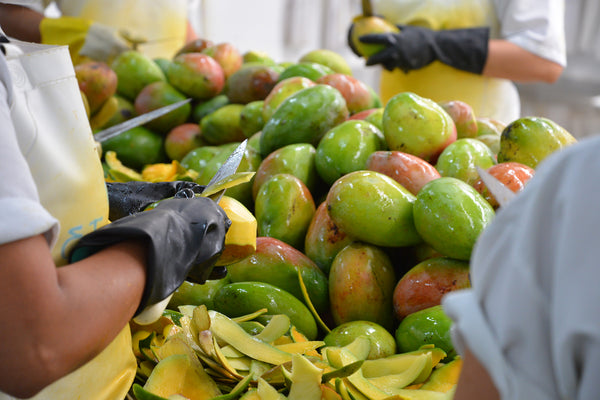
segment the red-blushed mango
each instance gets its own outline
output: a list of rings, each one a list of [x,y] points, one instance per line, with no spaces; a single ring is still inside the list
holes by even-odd
[[[422,187],[429,182],[440,177],[439,173],[435,167],[426,161],[414,155],[398,151],[377,151],[372,153],[367,161],[366,169],[382,173],[392,178],[416,196]]]
[[[502,162],[504,163],[499,163],[487,169],[488,172],[515,193],[523,189],[528,180],[536,173],[534,169],[518,162]],[[500,206],[498,202],[482,180],[478,179],[472,186],[490,203],[494,209],[498,209]]]
[[[154,110],[180,101],[185,100],[185,96],[168,82],[164,81],[157,81],[146,86],[139,92],[134,101],[134,107],[137,114],[140,115]],[[187,103],[157,118],[146,123],[145,126],[152,130],[165,135],[173,128],[186,122],[191,112],[191,105]]]
[[[117,75],[106,63],[97,61],[90,61],[79,64],[74,67],[76,76],[80,90],[84,93],[89,106],[91,116],[112,96],[116,94],[117,86]]]
[[[240,69],[243,63],[243,57],[237,48],[232,43],[224,42],[208,47],[200,52],[203,54],[209,55],[219,63],[223,69],[226,79],[238,70]]]
[[[310,79],[302,76],[298,76],[281,80],[276,84],[266,97],[263,104],[263,120],[268,121],[279,106],[284,100],[293,94],[303,89],[316,85],[316,83]]]
[[[351,115],[368,109],[377,108],[382,106],[379,96],[365,83],[350,75],[340,73],[336,73],[323,76],[317,79],[316,83],[329,85],[339,90],[343,97],[345,98],[348,110]]]
[[[394,313],[397,319],[401,320],[410,314],[414,312],[440,304],[442,296],[451,291],[470,287],[469,270],[469,262],[444,257],[436,257],[424,261],[416,265],[403,275],[394,288],[393,299]]]
[[[375,125],[363,120],[347,120],[332,128],[321,139],[316,149],[315,162],[317,172],[324,182],[330,185],[347,173],[366,169],[367,161],[372,153],[384,149],[386,145],[381,132]]]
[[[480,177],[476,168],[479,167],[485,169],[497,164],[495,156],[489,147],[479,140],[468,138],[463,138],[455,141],[445,148],[438,158],[435,166],[441,176],[452,177],[462,180],[471,185]]]
[[[403,92],[397,94],[390,99],[385,106],[382,119],[383,132],[390,150],[397,150],[415,155],[433,164],[435,163],[440,153],[451,143],[455,141],[457,137],[455,124],[450,115],[434,101],[411,92]]]
[[[305,238],[304,253],[311,259],[328,275],[333,261],[338,252],[346,246],[354,241],[354,239],[337,226],[333,220],[331,219],[327,210],[327,203],[324,201],[318,206],[309,226]]]
[[[336,325],[357,320],[371,321],[381,325],[387,329],[392,329],[393,323],[393,305],[392,300],[394,287],[397,281],[392,263],[386,253],[379,247],[363,243],[355,242],[343,248],[336,256],[331,266],[329,277],[329,293],[332,317]]]
[[[493,219],[495,215],[494,209],[472,186],[459,179],[451,177],[442,177],[426,184],[417,194],[413,209],[415,227],[422,239],[440,253],[445,256],[461,260],[469,260],[474,245],[480,234]]]
[[[170,84],[186,95],[197,100],[206,100],[214,97],[221,93],[225,85],[225,74],[220,64],[214,59],[206,54],[198,53],[184,53],[174,58],[167,71],[167,79]]]
[[[318,313],[326,313],[329,309],[329,302],[327,277],[311,259],[301,252],[288,244],[275,238],[258,236],[256,240],[256,251],[244,259],[232,264],[228,265],[229,278],[234,282],[253,281],[266,282],[287,291],[304,302],[304,298],[301,289],[298,276],[299,271],[311,301]]]
[[[129,50],[120,54],[114,59],[110,65],[117,75],[117,93],[131,101],[134,101],[140,91],[149,84],[158,81],[165,81],[166,77],[159,65],[146,55],[135,50]]]
[[[439,103],[442,108],[450,115],[455,123],[457,132],[457,138],[473,138],[477,136],[478,132],[478,126],[475,114],[473,109],[469,104],[459,100],[453,100]]]
[[[275,66],[263,65],[241,65],[243,66],[228,78],[224,89],[224,93],[229,99],[231,103],[246,104],[258,100],[264,100],[274,87],[279,79],[280,72]]]
[[[285,146],[274,151],[262,160],[256,172],[253,182],[253,198],[255,198],[260,188],[264,182],[276,174],[285,173],[293,175],[300,179],[313,194],[319,178],[316,170],[315,161],[315,157],[316,149],[311,144],[305,143],[298,143]]]
[[[197,53],[201,52],[205,49],[214,45],[213,41],[203,38],[199,38],[189,41],[176,52],[174,58],[180,54],[189,53]]]
[[[328,211],[333,221],[344,231],[358,240],[380,246],[392,247],[411,246],[423,241],[415,228],[413,217],[413,204],[415,200],[415,196],[393,179],[379,172],[363,170],[349,173],[337,180],[331,187],[327,195]]]
[[[199,125],[195,123],[183,123],[183,124],[176,126],[167,133],[164,144],[166,155],[172,160],[180,161],[191,151],[206,144],[202,138],[201,131]]]
[[[262,184],[256,196],[254,210],[258,225],[258,235],[277,238],[301,251],[303,250],[305,235],[316,209],[312,195],[304,183],[298,178],[290,174],[276,174]]]

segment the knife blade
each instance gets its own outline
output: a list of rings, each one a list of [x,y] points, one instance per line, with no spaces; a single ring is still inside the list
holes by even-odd
[[[143,125],[148,122],[153,120],[170,112],[190,102],[193,99],[190,98],[174,103],[168,105],[137,116],[98,132],[94,134],[94,141],[101,143],[133,128]]]
[[[511,190],[500,181],[488,172],[482,168],[476,165],[476,168],[480,177],[490,192],[498,202],[501,207],[506,206],[517,194]]]
[[[210,197],[218,203],[225,191],[227,187],[233,186],[236,184],[241,183],[234,179],[231,179],[239,166],[245,152],[248,139],[245,139],[228,157],[208,183],[201,194],[201,195]],[[235,182],[234,184],[224,185],[227,182]],[[224,188],[219,189],[220,185]],[[245,175],[238,175],[241,177]],[[248,180],[252,177],[251,175]]]

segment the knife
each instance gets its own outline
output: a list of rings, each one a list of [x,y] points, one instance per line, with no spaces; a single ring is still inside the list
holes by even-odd
[[[370,0],[362,0],[362,10],[363,16],[368,17],[373,16],[373,12],[372,5]]]
[[[511,190],[500,181],[488,172],[482,168],[476,165],[476,168],[480,177],[490,192],[498,202],[501,207],[506,206],[517,194]]]
[[[137,116],[98,132],[94,134],[95,141],[101,143],[131,129],[142,125],[168,113],[190,102],[193,99],[189,98],[178,102],[173,103]]]
[[[255,172],[235,173],[245,153],[247,142],[247,138],[239,145],[225,161],[208,183],[200,195],[204,197],[209,197],[218,203],[227,188],[249,181]],[[148,325],[158,320],[166,308],[173,294],[161,301],[161,302],[148,306],[132,320],[141,325]],[[207,280],[205,276],[195,276],[193,266],[188,275],[190,279],[201,281]]]

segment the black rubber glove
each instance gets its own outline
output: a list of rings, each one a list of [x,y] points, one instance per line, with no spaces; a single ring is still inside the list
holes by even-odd
[[[172,199],[167,199],[159,203],[156,208],[119,219],[92,232],[80,239],[72,251],[69,258],[70,262],[75,262],[93,254],[111,245],[128,240],[141,240],[146,243],[148,252],[147,261],[146,283],[142,299],[136,315],[147,306],[155,304],[166,298],[178,288],[189,275],[193,275],[195,282],[203,283],[210,277],[214,264],[223,251],[225,236],[231,223],[224,210],[211,199],[202,197],[181,198],[193,193],[190,189],[184,189],[182,197],[179,193]]]
[[[178,192],[183,189],[190,189],[197,193],[201,193],[205,187],[192,182],[187,181],[159,182],[154,183],[133,181],[134,182],[116,183],[106,183],[109,202],[109,220],[115,221],[123,217],[142,211],[149,205],[156,201],[172,197]]]
[[[437,60],[452,67],[477,74],[481,74],[488,54],[489,28],[484,27],[435,31],[427,28],[407,25],[399,25],[400,33],[373,34],[360,36],[359,40],[366,44],[383,44],[386,48],[368,58],[366,64],[370,66],[380,64],[387,70],[398,68],[405,72],[422,68]]]

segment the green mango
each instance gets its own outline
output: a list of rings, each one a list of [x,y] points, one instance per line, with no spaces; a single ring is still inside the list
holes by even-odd
[[[317,327],[315,319],[309,310],[303,303],[290,293],[273,285],[262,282],[252,282],[248,281],[231,283],[224,286],[215,294],[214,301],[215,310],[232,318],[253,313],[263,308],[267,308],[267,315],[284,314],[288,316],[292,324],[310,340],[315,340],[317,336]]]
[[[312,194],[316,188],[319,178],[315,164],[315,159],[316,149],[311,144],[305,143],[289,144],[274,151],[264,158],[256,172],[253,184],[253,197],[255,198],[260,188],[264,182],[276,174],[285,173],[293,175],[300,179],[307,187]]]
[[[498,153],[498,162],[505,162],[512,161],[519,162],[535,169],[540,162],[552,153],[572,144],[578,141],[568,131],[550,119],[539,117],[523,117],[512,122],[506,126],[502,132],[500,142],[500,149]]]
[[[338,90],[328,85],[317,85],[300,90],[284,100],[263,127],[260,143],[261,153],[264,158],[273,151],[288,144],[299,143],[310,143],[315,147],[327,131],[345,120],[348,116],[348,111],[345,100]]]
[[[240,142],[247,138],[241,126],[241,113],[245,106],[241,104],[227,104],[217,109],[203,118],[200,123],[203,139],[208,143],[212,145],[220,145],[233,142]]]
[[[301,290],[298,275],[299,270],[311,301],[318,313],[326,313],[329,308],[329,303],[327,277],[311,259],[293,247],[275,238],[258,236],[256,242],[256,249],[254,253],[242,260],[227,266],[229,276],[232,282],[255,281],[268,283],[285,290],[304,302],[304,297]]]
[[[197,123],[200,123],[203,118],[208,115],[220,108],[230,103],[227,96],[223,94],[220,94],[216,96],[204,101],[198,102],[193,108],[191,116],[192,120]]]
[[[167,82],[163,81],[158,81],[147,85],[140,91],[135,99],[134,105],[137,115],[144,114],[163,107],[187,99],[183,94]],[[191,112],[191,105],[188,103],[182,105],[166,114],[147,122],[144,126],[152,130],[165,135],[173,128],[186,122]]]
[[[438,104],[432,100],[410,92],[402,92],[392,97],[385,106],[382,118],[383,132],[390,150],[395,151],[400,151],[415,155],[429,162],[434,162],[445,147],[457,139],[457,133],[455,123],[449,114]]]
[[[211,57],[205,54],[195,52],[179,54],[172,61],[168,68],[166,76],[169,83],[187,96],[197,100],[207,100],[220,94],[225,86],[225,74],[223,69],[219,63]]]
[[[256,100],[245,105],[240,114],[240,126],[243,133],[248,139],[255,133],[260,131],[264,125],[263,112],[263,106],[264,100]]]
[[[328,210],[332,219],[343,231],[361,241],[379,246],[394,247],[415,245],[423,241],[416,230],[413,218],[413,204],[416,199],[414,195],[393,179],[379,172],[365,170],[352,172],[343,176],[332,185],[327,196]]]
[[[443,255],[460,260],[469,260],[474,245],[480,234],[493,219],[495,215],[494,210],[481,194],[470,185],[459,179],[451,177],[442,177],[427,183],[417,194],[413,210],[416,229],[425,242]]]
[[[134,101],[139,92],[150,83],[158,81],[166,81],[166,77],[159,65],[147,56],[135,50],[130,50],[119,54],[111,63],[111,67],[115,72],[117,76],[117,93],[131,101]]]
[[[264,100],[263,109],[263,119],[265,122],[270,119],[275,111],[284,100],[293,94],[303,89],[316,85],[315,82],[305,77],[298,76],[296,77],[292,77],[279,81]]]
[[[336,256],[331,266],[328,279],[331,310],[334,322],[338,325],[352,321],[361,320],[374,322],[388,329],[392,329],[394,319],[392,298],[396,280],[394,268],[387,254],[379,247],[363,243],[355,242],[342,249]]]
[[[319,78],[323,76],[335,73],[335,71],[329,67],[322,64],[317,63],[313,62],[298,62],[300,63],[293,64],[288,67],[281,73],[279,77],[279,81],[293,77],[301,76],[309,79],[315,81]]]
[[[321,64],[331,68],[334,72],[348,75],[352,75],[352,70],[345,58],[341,54],[329,49],[315,49],[306,53],[300,57],[299,62],[309,62]]]
[[[360,120],[347,120],[332,128],[325,134],[319,143],[316,150],[315,161],[316,168],[319,175],[328,185],[332,185],[336,180],[346,174],[354,171],[366,169],[367,161],[370,155],[374,152],[386,148],[385,141],[380,130],[374,125],[366,121]]]
[[[338,252],[355,240],[353,237],[345,233],[330,217],[327,208],[327,202],[322,202],[317,208],[309,226],[305,237],[304,252],[312,261],[316,263],[323,272],[328,276],[333,261]]]
[[[276,238],[302,251],[307,230],[316,209],[314,201],[310,192],[304,183],[298,178],[290,174],[276,174],[263,183],[256,195],[254,211],[258,227],[258,236],[267,236]]]
[[[470,138],[459,139],[447,146],[438,158],[435,166],[441,176],[454,177],[472,185],[479,179],[479,175],[476,166],[486,170],[497,163],[495,156],[489,147],[479,140]]]
[[[396,344],[394,336],[384,327],[371,321],[356,320],[344,323],[335,327],[322,339],[327,346],[332,346],[341,347],[351,344],[358,336],[364,336],[368,338],[371,344],[369,354],[367,359],[372,360],[390,356],[396,353]]]
[[[220,151],[219,147],[215,146],[202,146],[194,149],[189,152],[181,159],[180,164],[185,168],[194,170],[198,172],[202,172],[209,160],[213,158]]]
[[[261,63],[267,65],[275,65],[275,62],[271,56],[267,52],[254,50],[250,50],[242,54],[243,62],[244,64],[252,62]]]
[[[148,129],[142,126],[138,126],[109,139],[102,143],[103,152],[113,151],[117,153],[117,158],[126,166],[140,171],[145,165],[157,163],[166,162],[167,158],[164,148],[164,136]]]
[[[168,304],[167,308],[177,310],[177,307],[184,305],[200,305],[204,304],[208,309],[214,309],[214,304],[213,299],[216,292],[223,286],[231,282],[229,275],[224,278],[215,280],[208,280],[203,284],[194,283],[189,281],[184,281],[180,287],[174,292]]]
[[[104,129],[125,121],[137,115],[134,106],[132,102],[120,95],[115,95],[117,102],[118,106],[118,110],[106,123],[103,127]]]
[[[411,314],[402,320],[396,330],[395,335],[397,345],[397,349],[399,353],[415,351],[420,349],[424,345],[428,345],[432,344],[446,352],[447,356],[444,361],[452,360],[457,354],[451,339],[450,328],[452,324],[452,320],[445,314],[441,305],[430,307]]]

